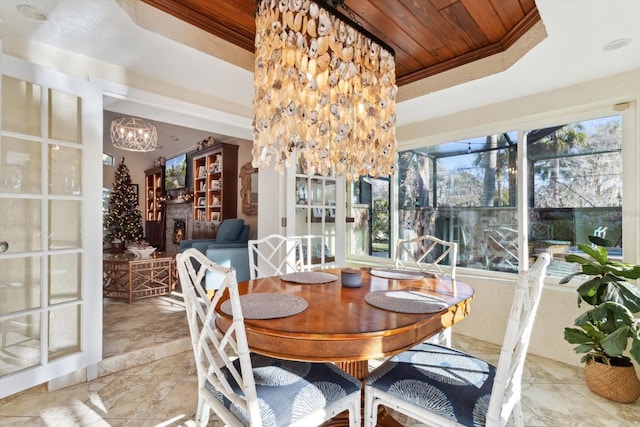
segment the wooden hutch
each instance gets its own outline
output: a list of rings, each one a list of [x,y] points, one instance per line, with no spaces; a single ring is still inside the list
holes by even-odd
[[[164,203],[160,200],[165,196],[164,185],[165,174],[163,166],[157,166],[145,171],[145,230],[145,239],[150,245],[155,247],[160,251],[164,251],[165,241],[165,220]]]
[[[193,204],[193,238],[203,238],[212,237],[206,230],[214,230],[216,225],[226,218],[237,218],[238,177],[238,145],[223,143],[215,143],[214,145],[193,154],[192,161],[193,191],[194,195]]]

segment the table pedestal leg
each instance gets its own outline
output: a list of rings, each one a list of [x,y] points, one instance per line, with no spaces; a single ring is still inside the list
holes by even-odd
[[[335,365],[359,380],[364,381],[364,380],[368,374],[368,360],[362,361],[347,361],[335,362]]]
[[[363,361],[341,362],[336,362],[335,364],[346,372],[363,382],[363,389],[364,390],[364,381],[368,373],[368,360]],[[377,426],[384,427],[404,427],[394,419],[383,406],[379,406]],[[323,424],[322,427],[328,427],[349,426],[348,413],[344,412]],[[361,417],[362,423],[364,425],[364,391],[363,390],[361,405],[362,409]]]

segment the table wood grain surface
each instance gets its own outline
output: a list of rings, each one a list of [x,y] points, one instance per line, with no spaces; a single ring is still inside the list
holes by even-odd
[[[298,284],[282,281],[279,276],[250,280],[239,284],[240,295],[251,293],[280,293],[302,297],[310,304],[305,311],[293,316],[275,319],[259,320],[244,319],[250,350],[275,357],[293,360],[343,362],[360,362],[392,355],[409,348],[459,321],[468,315],[474,291],[471,286],[458,280],[427,278],[416,280],[399,280],[382,278],[370,275],[370,268],[362,268],[362,285],[358,288],[343,287],[340,280],[340,269],[327,269],[321,271],[337,275],[337,281],[320,284]],[[380,309],[366,303],[364,298],[367,293],[381,290],[410,290],[417,291],[444,299],[450,306],[439,313],[417,314],[398,313]],[[216,325],[225,332],[229,326],[231,318],[217,307]],[[361,378],[367,373],[357,372],[357,377]]]

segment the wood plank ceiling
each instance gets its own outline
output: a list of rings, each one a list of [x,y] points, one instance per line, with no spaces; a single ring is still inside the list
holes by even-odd
[[[541,20],[534,0],[347,0],[337,10],[395,50],[397,85],[402,86],[504,51]],[[141,0],[144,2],[253,53],[255,30],[254,13],[256,6],[255,0]],[[316,2],[326,7],[322,0]]]

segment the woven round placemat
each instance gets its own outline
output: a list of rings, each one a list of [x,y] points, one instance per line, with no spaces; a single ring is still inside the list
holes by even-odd
[[[301,297],[283,294],[273,293],[252,293],[254,294],[240,295],[240,301],[241,307],[244,318],[257,320],[264,319],[272,319],[286,317],[298,314],[303,311],[308,307],[307,301]],[[220,310],[227,315],[232,316],[230,299],[221,303]]]
[[[413,314],[435,313],[447,308],[448,304],[445,300],[422,293],[413,291],[397,290],[393,291],[377,291],[371,292],[365,295],[365,301],[371,305],[385,310],[403,313],[415,313]]]
[[[370,274],[374,276],[391,279],[408,280],[415,280],[422,279],[426,277],[434,277],[433,275],[411,270],[391,269],[371,269]]]
[[[329,273],[319,272],[296,272],[283,275],[279,278],[284,281],[302,284],[318,284],[330,282],[337,280],[337,276]]]

